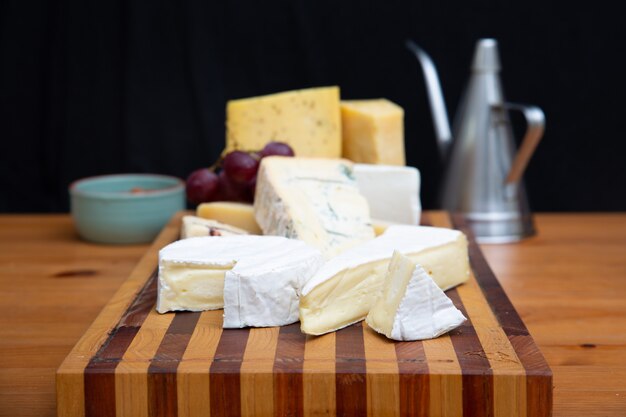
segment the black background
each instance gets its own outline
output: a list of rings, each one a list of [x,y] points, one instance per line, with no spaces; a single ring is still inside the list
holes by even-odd
[[[73,180],[90,175],[126,172],[154,172],[184,177],[197,167],[210,165],[224,147],[224,103],[229,99],[313,86],[340,85],[343,98],[388,98],[404,107],[408,164],[419,167],[423,177],[422,198],[425,208],[436,208],[436,194],[442,171],[438,156],[422,75],[416,60],[403,46],[404,40],[411,37],[428,51],[438,66],[448,107],[452,115],[466,82],[475,41],[484,36],[498,39],[503,67],[502,78],[508,100],[539,105],[547,113],[547,131],[525,175],[532,208],[537,211],[626,210],[625,140],[625,32],[622,14],[593,2],[559,5],[543,1],[474,1],[470,2],[424,1],[139,1],[117,0],[88,2],[79,0],[59,2],[2,1],[0,5],[0,212],[68,211],[67,185]],[[520,120],[514,119],[520,136],[524,128]]]

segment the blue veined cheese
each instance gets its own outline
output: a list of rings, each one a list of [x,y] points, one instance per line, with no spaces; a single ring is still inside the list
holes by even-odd
[[[350,161],[338,159],[276,157],[263,158],[258,174],[254,206],[254,212],[257,222],[265,235],[276,235],[301,240],[319,249],[327,259],[363,242],[373,239],[375,235],[371,222],[367,201],[359,192],[353,174],[353,165]]]
[[[384,283],[382,293],[370,310],[366,318],[366,323],[376,331],[391,339],[401,341],[421,340],[435,338],[454,329],[463,323],[466,319],[461,312],[436,284],[423,267],[399,252],[395,251],[391,260]]]

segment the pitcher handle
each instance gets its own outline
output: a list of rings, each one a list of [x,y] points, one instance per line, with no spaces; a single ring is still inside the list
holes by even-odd
[[[509,184],[516,183],[520,180],[525,169],[538,144],[542,138],[545,128],[545,116],[543,112],[539,107],[519,104],[515,103],[505,103],[505,108],[509,110],[515,110],[520,111],[524,114],[527,124],[527,130],[518,150],[504,184]]]

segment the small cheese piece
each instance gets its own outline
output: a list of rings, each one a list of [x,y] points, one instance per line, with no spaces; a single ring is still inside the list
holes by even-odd
[[[359,192],[352,174],[352,163],[340,159],[296,158],[275,156],[263,158],[258,172],[254,207],[256,219],[265,235],[275,235],[302,240],[321,250],[327,259],[349,248],[374,238],[367,202]]]
[[[214,220],[206,219],[194,216],[183,216],[182,220],[181,239],[192,238],[190,237],[213,236],[247,235],[249,233],[242,229]]]
[[[300,314],[301,328],[304,333],[318,335],[342,328],[365,318],[382,289],[386,270],[394,250],[399,251],[424,267],[441,289],[445,290],[466,281],[469,276],[469,266],[466,236],[457,230],[431,227],[400,225],[392,225],[379,237],[342,253],[326,262],[306,284],[303,289],[300,301]]]
[[[356,162],[395,165],[405,165],[404,134],[403,118],[405,113],[401,107],[385,99],[375,99],[371,100],[356,100],[342,101],[341,105],[343,149],[343,157]]]
[[[300,241],[279,237],[242,235],[244,236],[200,237],[181,240],[164,247],[159,253],[159,267],[157,309],[159,313],[182,310],[199,311],[224,308],[224,319],[223,326],[227,328],[277,326],[289,324],[298,320],[298,298],[301,287],[324,262],[320,252]]]
[[[419,197],[420,179],[419,171],[413,167],[366,164],[354,164],[354,174],[359,190],[367,200],[370,208],[370,214],[373,219],[402,224],[419,224],[421,213],[421,206]]]
[[[446,333],[462,324],[466,319],[428,274],[424,268],[399,252],[395,251],[389,265],[382,293],[369,312],[366,318],[366,323],[376,331],[391,339],[401,341],[421,340],[434,338]]]
[[[279,93],[264,96],[233,100],[227,102],[227,137],[226,152],[234,150],[257,151],[262,149],[268,142],[277,141],[288,143],[293,149],[296,156],[337,158],[341,156],[341,115],[339,106],[340,94],[338,87],[320,87]]]
[[[253,205],[243,203],[227,202],[212,202],[210,203],[203,203],[198,206],[196,212],[197,216],[202,218],[215,220],[224,223],[240,228],[252,234],[262,234],[261,230],[254,217]]]

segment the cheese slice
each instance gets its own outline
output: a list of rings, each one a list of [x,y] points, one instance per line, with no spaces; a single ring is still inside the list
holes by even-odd
[[[342,328],[365,318],[382,290],[385,274],[394,251],[397,250],[421,265],[432,277],[437,285],[444,290],[455,286],[467,280],[469,276],[469,267],[467,241],[464,234],[455,230],[431,227],[400,225],[391,225],[381,236],[342,253],[326,262],[306,284],[303,289],[300,301],[300,314],[301,328],[304,333],[318,335]]]
[[[321,250],[325,257],[329,258],[349,248],[374,238],[367,202],[359,192],[352,173],[352,163],[346,160],[334,159],[275,157],[267,157],[262,160],[257,178],[256,195],[254,203],[255,217],[264,234],[282,236],[302,240]]]
[[[288,143],[293,149],[296,156],[337,158],[341,156],[341,117],[339,105],[340,93],[338,87],[321,87],[285,92],[262,96],[228,101],[227,106],[227,137],[226,152],[234,150],[259,151],[269,142],[276,141]]]
[[[354,164],[354,174],[359,190],[368,201],[371,218],[381,221],[415,225],[419,224],[421,213],[421,205],[419,196],[420,184],[420,178],[419,171],[413,167],[367,164]]]
[[[254,217],[254,211],[252,205],[243,203],[229,202],[211,202],[199,204],[196,210],[196,215],[201,218],[210,219],[229,224],[242,229],[251,234],[262,234],[261,230]]]
[[[183,310],[198,311],[225,308],[223,325],[226,329],[250,326],[277,326],[289,324],[298,320],[298,301],[300,288],[322,264],[323,258],[320,252],[300,241],[280,237],[243,235],[218,237],[198,237],[181,240],[164,247],[159,253],[159,266],[157,308],[158,313]]]
[[[466,320],[461,312],[435,283],[423,267],[399,252],[395,251],[389,265],[382,293],[369,312],[366,318],[366,323],[376,331],[391,339],[401,341],[421,340],[435,338],[459,326]]]
[[[358,162],[378,164],[405,165],[404,134],[404,128],[403,124],[404,112],[401,107],[385,99],[374,99],[372,100],[356,100],[342,101],[341,105],[343,149],[343,157]]]
[[[192,237],[213,236],[247,235],[249,233],[242,229],[214,220],[206,219],[195,216],[188,215],[182,217],[181,239],[184,239]]]

